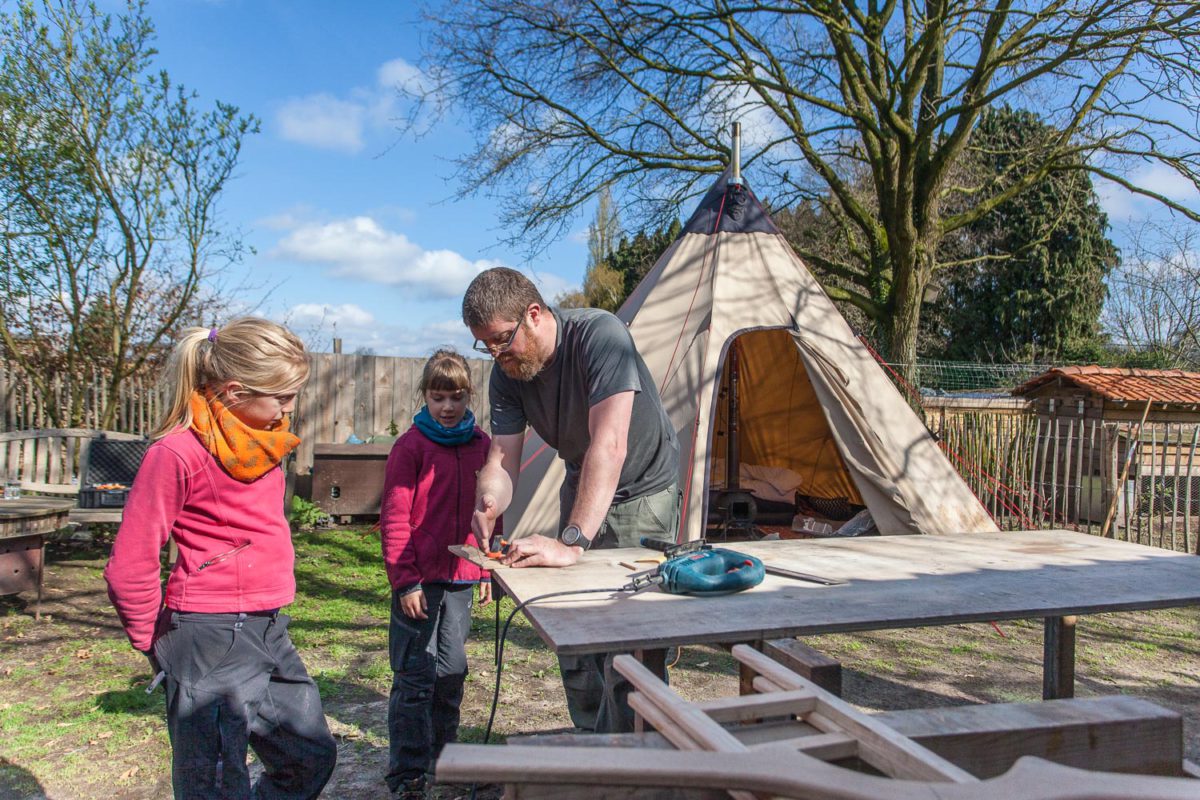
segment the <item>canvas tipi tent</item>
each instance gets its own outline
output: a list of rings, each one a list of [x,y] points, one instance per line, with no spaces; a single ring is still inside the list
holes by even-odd
[[[881,534],[997,531],[987,512],[953,468],[921,422],[786,241],[750,189],[726,172],[711,188],[682,231],[617,313],[627,325],[655,380],[680,442],[680,485],[684,492],[680,540],[704,536],[712,487],[725,483],[727,454],[741,464],[784,469],[795,476],[803,495],[866,506]],[[517,535],[557,533],[558,489],[565,471],[553,452],[532,434],[526,444],[518,491],[506,516],[506,528]],[[738,397],[732,420],[728,398]],[[727,451],[736,427],[736,451]]]

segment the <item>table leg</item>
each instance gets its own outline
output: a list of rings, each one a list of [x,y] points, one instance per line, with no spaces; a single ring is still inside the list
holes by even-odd
[[[37,561],[36,594],[37,592],[35,611],[35,621],[40,621],[40,616],[43,593],[44,568],[45,554],[45,539],[40,537]]]
[[[666,659],[667,650],[663,648],[655,648],[653,649],[643,649],[635,650],[633,654],[637,660],[657,677],[665,682],[667,678]],[[636,733],[646,733],[645,723],[641,715],[635,713],[634,728]]]
[[[1075,631],[1077,618],[1073,616],[1047,617],[1044,621],[1044,650],[1043,699],[1066,699],[1074,697],[1075,641]]]

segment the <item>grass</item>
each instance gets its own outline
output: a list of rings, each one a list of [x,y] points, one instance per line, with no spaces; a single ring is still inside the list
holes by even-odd
[[[25,597],[0,597],[0,768],[0,797],[40,797],[39,787],[58,787],[56,797],[114,797],[109,789],[167,779],[170,746],[166,732],[163,691],[147,695],[148,669],[144,658],[130,647],[103,592],[102,570],[112,534],[93,545],[51,545],[47,568],[47,587],[68,585],[65,598],[47,597],[47,606],[56,612],[35,623]],[[295,533],[297,598],[284,612],[293,618],[288,629],[326,704],[376,702],[386,699],[392,678],[387,649],[390,591],[381,560],[378,533],[362,527]],[[536,679],[558,676],[557,666],[522,615],[512,621],[507,648],[512,678],[528,671]],[[475,608],[469,649],[473,662],[486,665],[471,679],[491,696],[494,608]],[[339,714],[335,722],[339,738],[370,749],[386,748],[386,730]],[[483,727],[464,717],[463,740],[481,741]],[[514,604],[507,598],[499,603],[502,622]]]
[[[49,619],[33,622],[29,597],[0,597],[0,798],[111,799],[169,797],[169,746],[164,723],[163,692],[144,693],[149,673],[144,659],[129,647],[104,594],[100,573],[110,541],[92,547],[52,546],[47,572]],[[369,780],[387,736],[380,714],[392,679],[386,648],[391,596],[380,558],[378,535],[362,527],[299,533],[295,535],[298,598],[289,608],[291,634],[319,688],[346,757],[360,752]],[[807,643],[842,661],[856,685],[942,685],[942,702],[1032,701],[1040,695],[1041,621],[1001,621],[1002,635],[986,624],[814,636]],[[1078,660],[1081,692],[1147,691],[1149,687],[1196,686],[1178,675],[1200,660],[1195,610],[1172,609],[1139,615],[1105,615],[1080,618]],[[501,706],[491,739],[564,725],[558,665],[525,618],[517,615],[508,634]],[[462,741],[481,741],[496,673],[492,658],[495,607],[475,608],[467,651],[473,665],[460,734]],[[670,682],[686,695],[705,680],[724,682],[716,694],[736,691],[737,668],[727,651],[707,646],[683,647]],[[1119,674],[1126,667],[1139,669],[1142,683]],[[502,623],[514,607],[507,597],[499,606]]]

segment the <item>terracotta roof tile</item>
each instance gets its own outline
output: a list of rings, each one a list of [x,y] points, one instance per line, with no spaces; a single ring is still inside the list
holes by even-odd
[[[1200,404],[1200,373],[1177,370],[1156,370],[1109,368],[1091,365],[1055,368],[1020,385],[1011,392],[1015,395],[1025,394],[1061,377],[1080,387],[1091,391],[1107,399],[1118,401],[1149,401],[1180,404]]]

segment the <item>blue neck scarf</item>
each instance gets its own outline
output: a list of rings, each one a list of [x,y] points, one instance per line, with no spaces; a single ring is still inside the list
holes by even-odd
[[[414,425],[428,438],[435,443],[446,446],[455,446],[465,444],[474,437],[475,418],[472,412],[468,409],[457,425],[449,429],[433,418],[426,405],[414,416]]]

